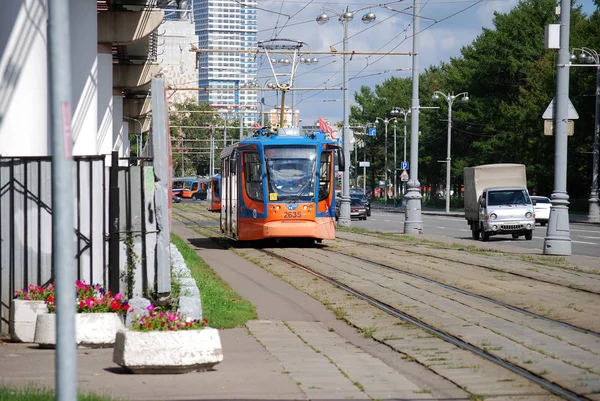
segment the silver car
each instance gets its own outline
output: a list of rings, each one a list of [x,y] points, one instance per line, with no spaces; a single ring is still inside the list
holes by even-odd
[[[538,223],[542,226],[546,225],[549,219],[550,212],[551,206],[551,201],[548,197],[540,196],[530,196],[534,206],[535,218],[536,223]]]

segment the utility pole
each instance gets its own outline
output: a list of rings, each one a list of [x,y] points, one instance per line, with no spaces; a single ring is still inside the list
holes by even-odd
[[[571,255],[571,241],[570,236],[568,202],[569,198],[566,187],[567,175],[568,112],[569,92],[569,73],[570,69],[569,60],[570,21],[571,7],[570,0],[561,0],[560,13],[560,46],[558,56],[556,94],[555,98],[556,109],[554,115],[555,160],[554,167],[554,190],[550,197],[552,203],[546,236],[544,240],[543,253],[551,255]]]
[[[49,91],[51,130],[52,174],[53,231],[55,240],[53,246],[53,263],[55,267],[56,289],[56,340],[55,377],[56,397],[57,401],[77,401],[77,363],[75,315],[75,304],[73,300],[73,285],[76,278],[74,224],[74,204],[73,177],[71,105],[71,67],[69,20],[69,2],[58,0],[48,0],[48,45],[49,67]]]
[[[408,183],[407,200],[407,205],[405,209],[405,213],[404,234],[423,233],[423,225],[421,213],[421,201],[422,197],[419,191],[420,184],[418,180],[418,164],[419,120],[419,69],[418,64],[420,23],[419,19],[420,9],[420,0],[414,0],[413,41],[412,70],[412,100],[411,111],[412,115],[411,134],[410,165],[410,179]]]

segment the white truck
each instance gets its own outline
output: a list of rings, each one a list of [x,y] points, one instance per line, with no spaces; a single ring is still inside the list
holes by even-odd
[[[473,239],[488,241],[491,235],[510,234],[514,240],[523,235],[527,241],[532,239],[535,226],[535,216],[532,202],[527,191],[526,172],[525,166],[521,164],[490,164],[464,168],[464,209],[465,217],[471,229]]]

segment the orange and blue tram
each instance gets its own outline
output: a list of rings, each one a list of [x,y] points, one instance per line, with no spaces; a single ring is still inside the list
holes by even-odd
[[[318,132],[307,135],[289,134],[282,130],[282,134],[264,129],[259,129],[254,136],[243,140],[224,149],[221,154],[221,202],[220,227],[223,234],[237,240],[251,240],[296,238],[313,239],[318,242],[335,239],[335,188],[336,170],[343,171],[343,155],[337,143]]]
[[[210,193],[211,193],[209,205],[207,210],[214,212],[220,212],[221,208],[220,180],[220,175],[218,174],[211,177],[211,189]]]

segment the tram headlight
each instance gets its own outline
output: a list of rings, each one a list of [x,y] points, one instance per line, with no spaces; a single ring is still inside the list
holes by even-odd
[[[303,208],[305,211],[308,210],[308,206],[306,205],[304,205]]]
[[[525,218],[529,218],[528,219],[532,217],[532,213],[531,212],[527,212],[525,216],[527,217]]]
[[[493,214],[490,214],[490,218],[491,220],[495,220],[497,219],[497,215],[495,213],[491,213]]]

